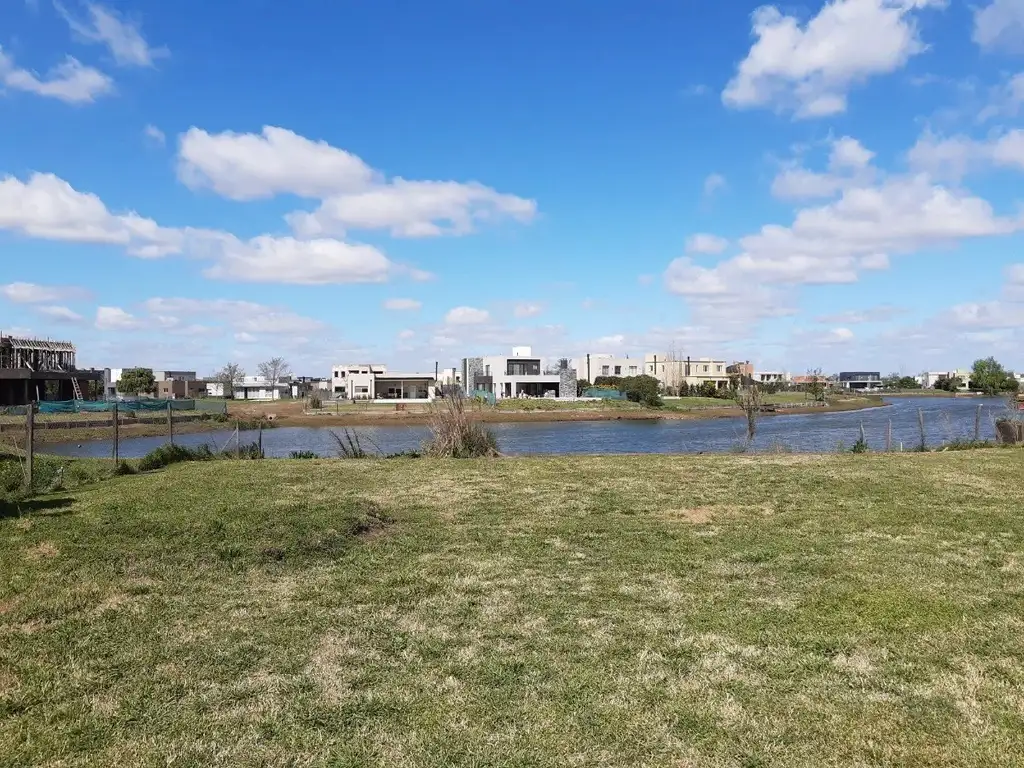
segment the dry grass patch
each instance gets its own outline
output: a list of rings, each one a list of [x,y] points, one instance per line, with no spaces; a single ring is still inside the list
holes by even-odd
[[[59,550],[51,541],[43,541],[25,550],[25,557],[30,560],[36,561],[44,559],[54,558],[59,554]]]

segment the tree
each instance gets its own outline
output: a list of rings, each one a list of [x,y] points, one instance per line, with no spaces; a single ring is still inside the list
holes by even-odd
[[[807,392],[815,402],[825,402],[827,389],[827,382],[821,368],[817,368],[809,371],[808,376]]]
[[[717,385],[712,381],[704,381],[697,387],[696,396],[706,398],[717,398],[719,393]]]
[[[577,396],[582,397],[587,390],[591,388],[591,383],[585,379],[577,379]]]
[[[762,404],[762,397],[761,392],[757,385],[749,385],[735,391],[734,398],[739,406],[743,410],[747,423],[747,436],[748,442],[752,442],[756,434],[757,422]]]
[[[621,378],[619,385],[619,391],[625,393],[628,399],[633,402],[643,403],[649,407],[661,407],[663,403],[660,393],[660,382],[655,377],[646,374],[637,376]]]
[[[955,392],[959,390],[963,384],[962,380],[958,377],[939,376],[932,388],[940,391]]]
[[[882,378],[882,384],[884,389],[891,390],[901,389],[900,385],[901,377],[899,373],[894,372]]]
[[[117,384],[117,390],[123,393],[131,395],[148,394],[154,392],[156,388],[155,378],[152,369],[146,368],[134,368],[124,370]]]
[[[1017,383],[1012,374],[992,357],[976,360],[973,366],[969,385],[971,389],[979,390],[988,395],[994,395],[1011,390]]]
[[[259,375],[273,384],[277,383],[283,378],[289,376],[291,372],[289,364],[282,357],[275,357],[265,362],[260,363],[258,367]]]
[[[896,388],[900,390],[909,390],[920,389],[921,387],[920,383],[913,377],[909,376],[904,376],[899,378]]]
[[[242,383],[245,377],[245,372],[239,364],[228,362],[221,371],[216,374],[215,379],[224,385],[224,391],[225,397],[233,398],[234,389],[235,385]]]

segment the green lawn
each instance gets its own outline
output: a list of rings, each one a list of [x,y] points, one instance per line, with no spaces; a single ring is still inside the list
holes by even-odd
[[[152,474],[118,477],[21,505],[0,502],[0,764],[15,766],[365,766],[1011,766],[1024,754],[1024,451],[992,451],[887,455],[550,458],[465,461],[260,461],[181,464]]]

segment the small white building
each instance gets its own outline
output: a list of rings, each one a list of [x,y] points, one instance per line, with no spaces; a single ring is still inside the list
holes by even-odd
[[[290,381],[284,381],[272,382],[264,377],[256,376],[246,376],[242,381],[234,384],[233,391],[233,397],[237,400],[277,400],[286,398],[290,395],[291,387]]]
[[[774,371],[756,371],[750,376],[755,383],[764,384],[787,384],[790,380],[790,376],[788,372]]]

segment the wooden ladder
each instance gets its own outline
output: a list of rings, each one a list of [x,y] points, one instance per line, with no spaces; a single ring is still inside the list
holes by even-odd
[[[71,379],[73,390],[75,400],[83,400],[82,393],[78,380],[74,376]]]

